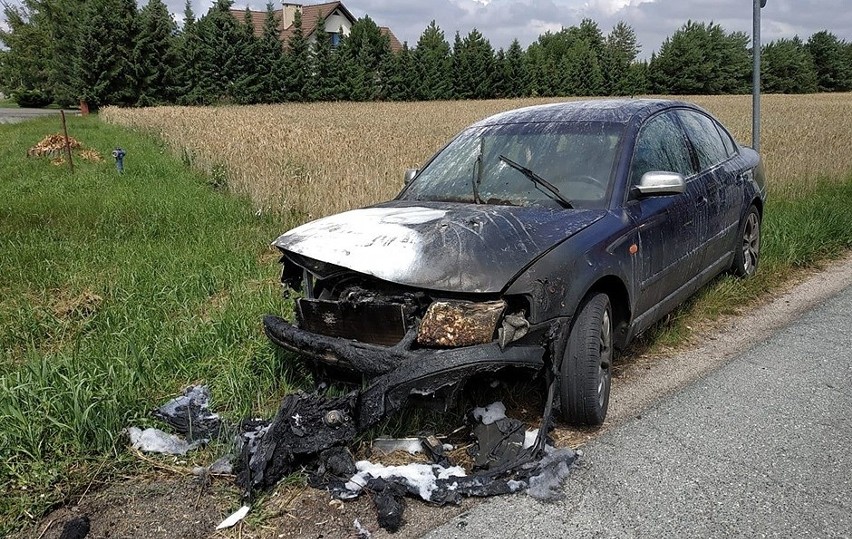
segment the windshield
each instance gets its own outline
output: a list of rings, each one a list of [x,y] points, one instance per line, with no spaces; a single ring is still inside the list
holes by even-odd
[[[432,160],[400,195],[402,200],[445,201],[513,205],[544,205],[556,207],[602,208],[606,206],[618,147],[624,126],[620,124],[593,122],[550,122],[542,123],[493,125],[465,130]]]

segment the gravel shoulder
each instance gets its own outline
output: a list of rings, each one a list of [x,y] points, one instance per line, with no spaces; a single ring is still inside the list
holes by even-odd
[[[24,532],[21,537],[58,538],[64,521],[76,515],[88,514],[92,522],[92,537],[356,537],[352,523],[356,517],[377,538],[391,535],[378,528],[371,504],[364,500],[349,504],[332,504],[326,495],[310,489],[281,487],[267,498],[261,507],[252,511],[245,525],[226,532],[213,533],[213,527],[239,506],[239,493],[222,479],[200,497],[197,488],[180,477],[158,477],[155,487],[149,478],[133,478],[88,495],[78,506],[63,508],[46,517],[39,525]],[[707,323],[684,349],[670,354],[644,355],[627,360],[615,379],[607,423],[601,429],[580,431],[558,426],[554,434],[556,441],[573,446],[593,443],[613,430],[662,405],[681,389],[718,371],[745,352],[754,348],[807,312],[852,285],[852,258],[851,254],[801,276],[782,290],[771,294],[763,303],[749,307],[744,313]],[[463,516],[488,505],[509,508],[524,497],[501,497],[484,503],[468,500],[458,507],[435,508],[409,499],[403,528],[392,537],[419,537],[452,520],[454,526],[467,521]],[[189,510],[193,504],[203,510]],[[477,536],[466,532],[465,537]]]

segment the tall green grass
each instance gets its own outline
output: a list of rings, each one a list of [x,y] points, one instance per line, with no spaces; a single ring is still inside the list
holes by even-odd
[[[188,170],[155,140],[98,122],[98,118],[70,118],[69,134],[106,157],[102,163],[89,163],[76,158],[74,174],[44,158],[25,158],[26,150],[45,135],[59,130],[58,120],[53,118],[0,127],[0,284],[0,491],[0,522],[11,523],[25,511],[34,516],[66,497],[75,485],[89,480],[83,461],[117,453],[124,427],[149,422],[149,410],[190,383],[210,383],[216,409],[237,416],[249,413],[271,413],[279,396],[287,391],[287,361],[262,335],[261,315],[284,309],[276,283],[277,263],[268,243],[288,225],[277,217],[254,215],[248,202],[209,187],[205,178]],[[125,174],[117,174],[110,153],[116,145],[126,149]]]

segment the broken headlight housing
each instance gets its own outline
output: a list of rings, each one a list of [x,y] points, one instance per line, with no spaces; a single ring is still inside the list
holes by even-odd
[[[458,347],[489,343],[493,340],[497,325],[506,309],[507,303],[502,300],[482,302],[475,302],[460,300],[436,300],[430,304],[420,324],[417,336],[417,343],[423,346],[436,347]]]

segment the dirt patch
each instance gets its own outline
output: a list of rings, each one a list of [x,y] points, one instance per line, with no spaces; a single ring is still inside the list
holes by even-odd
[[[233,510],[237,508],[238,493],[227,480],[219,480],[203,488],[195,477],[177,477],[158,474],[156,478],[136,478],[123,483],[113,485],[97,493],[89,493],[77,506],[62,508],[49,514],[38,527],[24,532],[19,537],[51,539],[58,539],[66,522],[86,514],[90,520],[91,529],[87,538],[95,539],[108,538],[140,538],[163,539],[182,538],[189,539],[210,537],[215,526]]]
[[[328,494],[311,488],[282,484],[258,502],[244,522],[229,531],[214,532],[215,525],[241,505],[239,493],[226,478],[218,480],[200,497],[199,486],[192,478],[168,476],[155,479],[132,479],[89,495],[76,507],[59,509],[43,520],[38,527],[27,531],[22,537],[35,537],[56,538],[67,520],[86,513],[92,521],[90,537],[140,537],[351,538],[358,537],[354,523],[356,519],[377,538],[391,536],[378,527],[372,502],[368,495],[347,503],[332,501]],[[572,429],[558,424],[551,435],[558,447],[578,447],[624,421],[642,413],[645,409],[690,383],[710,373],[758,343],[814,306],[852,285],[852,254],[822,268],[804,273],[786,288],[767,296],[764,302],[751,306],[741,314],[722,317],[701,327],[687,349],[670,353],[642,354],[625,359],[616,374],[607,423],[600,429]],[[403,527],[393,538],[418,537],[473,507],[479,501],[467,499],[459,506],[436,507],[408,498]],[[515,400],[506,402],[510,415],[518,414],[530,426],[536,426],[538,397],[531,386]]]

